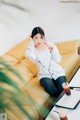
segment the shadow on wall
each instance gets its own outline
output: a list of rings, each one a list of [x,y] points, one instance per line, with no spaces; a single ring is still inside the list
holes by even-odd
[[[32,27],[32,25],[30,15],[30,11],[18,5],[12,3],[11,1],[11,4],[9,0],[9,2],[5,0],[5,1],[3,0],[1,1],[0,2],[0,55],[4,54],[6,52],[16,45],[23,40],[30,34]]]

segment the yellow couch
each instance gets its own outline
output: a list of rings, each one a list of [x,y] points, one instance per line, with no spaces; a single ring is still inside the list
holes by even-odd
[[[25,96],[29,96],[34,100],[32,101],[28,99],[23,99],[21,102],[21,106],[25,108],[34,119],[35,120],[40,120],[44,118],[45,118],[49,111],[52,106],[53,106],[55,98],[51,98],[51,96],[45,92],[43,88],[40,85],[39,80],[38,82],[37,71],[37,66],[33,63],[27,58],[25,58],[25,52],[29,43],[29,38],[28,38],[22,42],[12,49],[2,56],[1,56],[7,63],[8,64],[12,66],[13,68],[17,70],[24,79],[23,83],[22,81],[21,81],[16,77],[9,72],[6,72],[6,73],[9,77],[13,78],[13,79],[19,86],[19,87],[22,91],[24,95]],[[62,55],[62,60],[60,64],[65,70],[67,78],[67,81],[70,81],[71,78],[74,74],[77,69],[78,69],[79,65],[79,61],[80,59],[78,54],[77,53],[77,48],[78,44],[80,41],[78,40],[73,40],[75,41],[70,41],[66,42],[56,43],[57,47],[58,47],[60,52]],[[8,100],[8,105],[12,106],[13,110],[17,111],[15,112],[19,115],[19,119],[18,117],[15,117],[15,113],[10,112],[12,111],[6,109],[6,112],[12,120],[24,120],[26,117],[26,120],[31,120],[28,117],[21,113],[17,108],[12,102]]]

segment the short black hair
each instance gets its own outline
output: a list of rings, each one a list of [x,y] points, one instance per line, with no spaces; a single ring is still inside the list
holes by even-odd
[[[32,38],[39,33],[40,34],[43,36],[45,36],[44,30],[40,27],[35,27],[32,31],[31,36]]]

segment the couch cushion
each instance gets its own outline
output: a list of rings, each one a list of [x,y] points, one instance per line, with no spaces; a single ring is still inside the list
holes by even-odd
[[[8,71],[6,74],[15,82],[17,83],[15,84],[18,84],[21,89],[26,83],[27,82],[33,78],[33,76],[31,72],[29,70],[24,64],[20,63],[18,64],[12,68],[15,68],[13,69],[17,71],[22,78],[22,80],[16,75],[12,72]]]
[[[21,106],[34,106],[34,107],[37,111],[40,117],[45,118],[49,112],[51,108],[54,103],[54,101],[50,96],[49,94],[45,92],[43,88],[40,86],[38,78],[36,78],[38,77],[34,78],[25,84],[23,88],[21,89],[22,93],[18,92],[18,94],[17,92],[15,96],[18,100],[19,99]],[[12,106],[15,104],[10,100],[8,103],[8,105]]]
[[[33,78],[30,82],[29,80],[29,83],[24,86],[22,90],[23,92],[24,90],[25,94],[29,95],[30,99],[32,99],[32,101],[28,101],[27,104],[30,104],[34,105],[37,110],[39,113],[39,115],[43,117],[46,116],[47,112],[49,112],[50,108],[54,103],[54,99],[56,98],[51,99],[53,98],[46,92],[45,91],[43,88],[44,87],[40,87],[42,86],[40,85],[38,77]],[[21,104],[26,104],[25,102]]]
[[[5,54],[2,56],[1,57],[5,62],[6,63],[9,65],[13,66],[17,64],[19,61],[14,57],[8,54]]]
[[[30,70],[34,77],[35,76],[38,74],[38,69],[36,64],[31,61],[27,58],[23,59],[21,62],[26,66],[28,66],[26,67]]]
[[[69,53],[71,54],[67,54],[62,56],[62,60],[60,64],[64,69],[66,73],[67,79],[71,73],[72,76],[71,72],[73,72],[76,67],[76,70],[80,59],[79,57],[80,56],[75,53]]]
[[[74,41],[69,41],[58,43],[56,43],[57,46],[60,52],[60,53],[64,55],[64,54],[75,53],[77,52],[77,48],[80,42],[80,40],[72,40]]]
[[[22,42],[15,47],[6,53],[8,54],[18,59],[18,60],[22,60],[24,58],[27,47],[30,40],[28,38]]]

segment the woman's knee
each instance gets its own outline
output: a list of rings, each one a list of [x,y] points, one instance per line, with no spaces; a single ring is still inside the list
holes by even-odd
[[[45,78],[40,79],[40,82],[41,86],[48,86],[53,84],[53,83],[52,79],[48,78],[45,77]]]
[[[59,85],[60,83],[63,84],[61,83],[66,82],[66,76],[61,76],[56,79],[57,84],[59,81]]]
[[[40,84],[44,87],[45,91],[51,95],[52,96],[57,97],[58,96],[58,92],[54,84],[52,79],[48,78],[43,78],[40,80]]]
[[[59,93],[61,93],[63,90],[62,83],[65,82],[66,82],[66,76],[60,76],[60,77],[56,79],[56,86]]]

